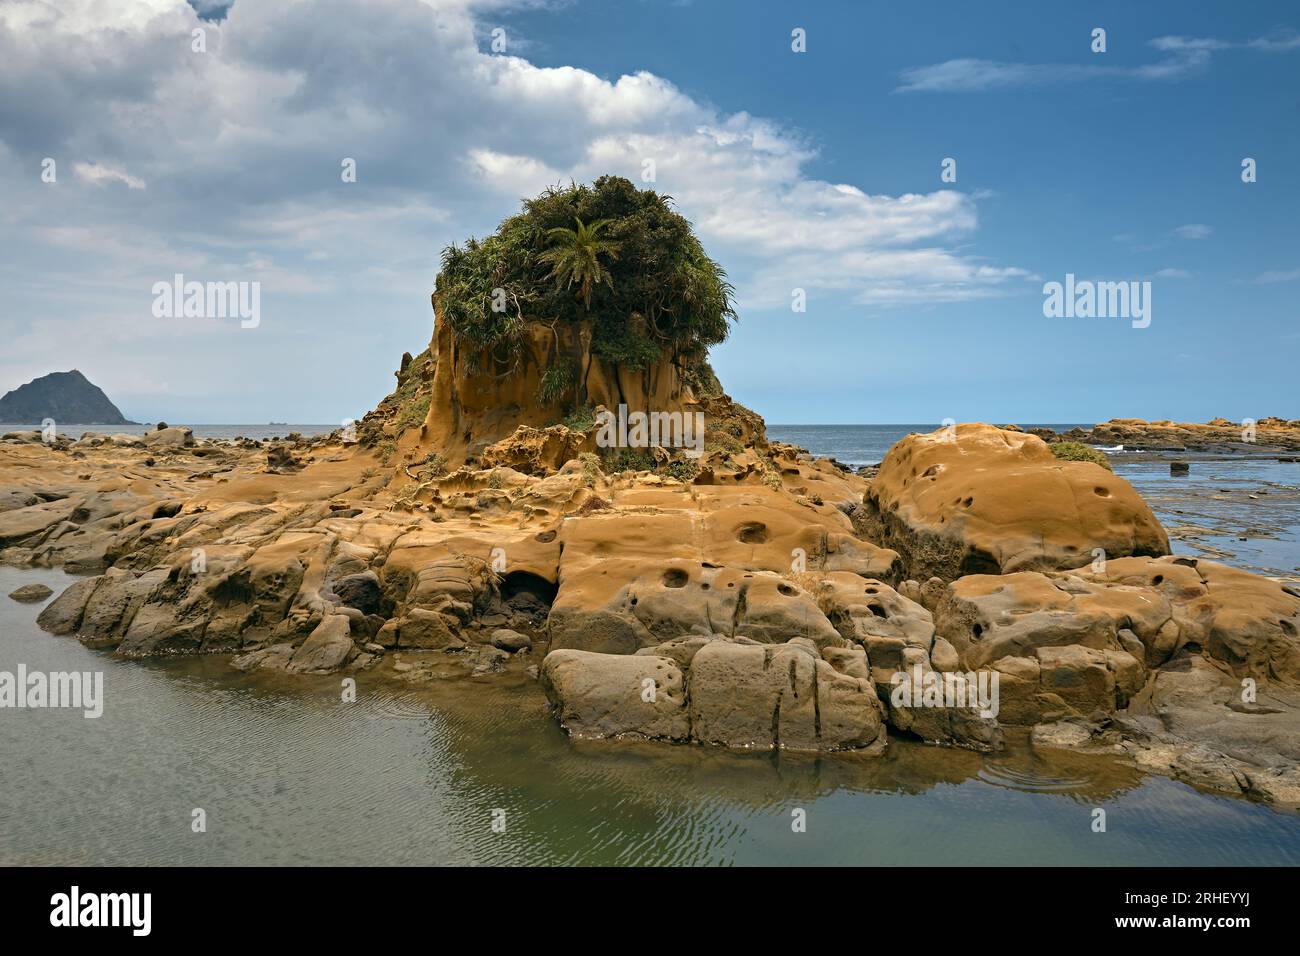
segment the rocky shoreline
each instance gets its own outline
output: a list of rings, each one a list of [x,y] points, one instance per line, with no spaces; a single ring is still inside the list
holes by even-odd
[[[881,757],[896,736],[985,753],[1003,749],[1008,732],[1027,734],[1037,749],[1099,750],[1196,785],[1300,808],[1300,589],[1205,559],[1171,556],[1168,535],[1144,500],[1087,442],[1218,447],[1231,438],[1230,423],[1190,426],[1120,420],[1060,436],[973,423],[902,437],[876,468],[861,473],[768,438],[763,418],[728,398],[706,359],[735,316],[730,284],[665,198],[613,176],[592,184],[547,190],[485,240],[443,250],[429,348],[402,358],[393,392],[354,427],[311,439],[197,441],[189,428],[47,441],[36,431],[0,437],[0,562],[62,568],[81,577],[38,613],[44,630],[129,659],[192,654],[228,655],[232,667],[278,675],[368,675],[412,683],[525,674],[539,681],[561,726],[574,738],[630,738],[758,751]],[[1243,438],[1289,449],[1300,437],[1292,422],[1265,419]],[[654,442],[634,421],[676,438]]]
[[[1300,421],[1266,417],[1255,421],[1235,422],[1221,418],[1205,423],[1176,423],[1167,420],[1147,421],[1140,419],[1112,419],[1088,429],[1075,428],[1059,433],[1047,428],[1033,428],[1028,431],[1050,443],[1070,441],[1105,447],[1123,446],[1125,453],[1192,452],[1230,457],[1279,457],[1284,461],[1295,461],[1300,449]],[[1010,429],[1019,430],[1014,424]]]
[[[39,615],[42,628],[118,655],[227,654],[233,667],[309,674],[377,672],[410,683],[524,671],[539,678],[563,726],[576,738],[634,737],[752,749],[879,754],[892,733],[984,752],[1001,748],[1004,728],[1028,729],[1034,746],[1121,754],[1141,769],[1291,807],[1300,805],[1299,597],[1293,588],[1209,561],[1170,557],[1165,532],[1127,482],[1088,462],[1060,462],[1037,436],[977,424],[902,440],[869,481],[795,448],[767,443],[753,414],[715,399],[713,421],[746,421],[748,441],[713,445],[690,476],[645,469],[607,473],[585,447],[588,437],[565,426],[521,426],[458,465],[428,466],[417,425],[400,426],[394,406],[366,421],[375,443],[347,443],[338,435],[281,443],[194,439],[187,429],[46,444],[36,435],[10,435],[0,445],[0,560],[84,574]],[[957,701],[897,700],[900,682],[928,674],[970,693]],[[979,675],[997,675],[1000,700],[995,717],[973,703]]]

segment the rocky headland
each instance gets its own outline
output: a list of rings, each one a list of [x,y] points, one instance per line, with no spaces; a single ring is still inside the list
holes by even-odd
[[[51,373],[24,384],[0,397],[0,422],[20,424],[40,424],[49,418],[57,424],[65,422],[78,424],[117,425],[131,424],[121,413],[100,388],[91,383],[79,370]]]
[[[756,750],[879,756],[898,735],[983,753],[1016,740],[1043,750],[1107,753],[1145,770],[1292,808],[1300,804],[1300,593],[1288,585],[1214,562],[1170,555],[1167,533],[1131,485],[1096,462],[1064,460],[1038,435],[971,423],[898,441],[871,479],[767,438],[762,418],[725,396],[705,357],[730,322],[729,285],[662,198],[610,179],[543,195],[486,241],[448,250],[433,298],[434,330],[428,350],[402,359],[394,391],[350,433],[275,442],[197,439],[185,428],[44,442],[38,432],[0,440],[0,559],[83,575],[39,613],[43,629],[125,657],[220,653],[239,670],[353,676],[413,683],[524,672],[538,679],[558,720],[573,738],[637,738]],[[704,416],[700,447],[608,445],[600,427],[620,405],[633,412]],[[576,273],[561,266],[570,247],[586,256]]]

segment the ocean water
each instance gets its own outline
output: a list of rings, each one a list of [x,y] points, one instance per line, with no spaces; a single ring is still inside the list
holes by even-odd
[[[539,685],[523,675],[406,685],[358,674],[358,701],[343,703],[340,677],[293,678],[238,674],[221,657],[129,662],[40,631],[34,622],[41,604],[19,604],[4,596],[22,583],[45,582],[57,591],[71,580],[59,570],[0,567],[0,670],[102,672],[104,714],[91,720],[77,710],[0,708],[0,865],[681,864],[1300,865],[1300,817],[1138,773],[1108,758],[1063,754],[1045,760],[1014,735],[1008,752],[989,757],[893,739],[884,758],[772,756],[684,745],[569,741],[548,715]],[[1092,832],[1093,808],[1107,810],[1107,832]],[[791,831],[795,810],[806,812],[807,832]],[[192,832],[195,809],[205,812],[206,832]]]

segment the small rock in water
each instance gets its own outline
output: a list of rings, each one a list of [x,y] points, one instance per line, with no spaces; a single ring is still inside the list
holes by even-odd
[[[9,594],[10,598],[16,601],[26,603],[34,603],[46,599],[53,593],[52,589],[42,584],[31,584],[20,587]]]
[[[509,629],[499,629],[492,632],[492,644],[499,649],[512,653],[531,647],[531,639],[525,635]]]
[[[1171,476],[1184,476],[1189,475],[1190,469],[1189,463],[1182,461],[1172,461],[1170,464],[1170,472]]]

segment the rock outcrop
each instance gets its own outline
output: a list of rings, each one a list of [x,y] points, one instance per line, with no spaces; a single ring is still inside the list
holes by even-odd
[[[1169,553],[1168,538],[1148,506],[1125,480],[1090,462],[1059,461],[1040,437],[981,424],[960,424],[928,434],[911,434],[889,449],[855,519],[862,536],[900,552],[909,576],[921,580],[936,576],[946,581],[970,574],[994,574],[1079,567],[1096,559],[1135,555],[1158,556]]]
[[[886,740],[882,706],[870,679],[836,670],[806,638],[777,644],[712,635],[680,640],[669,654],[636,653],[631,655],[556,650],[547,655],[542,670],[543,683],[564,728],[575,737],[633,736],[678,741],[687,740],[745,750],[854,751],[876,755],[884,751]]]
[[[1217,418],[1207,423],[1177,423],[1167,420],[1149,421],[1132,418],[1112,419],[1088,429],[1074,429],[1058,434],[1049,429],[1034,429],[1033,433],[1049,441],[1078,441],[1101,446],[1122,446],[1128,451],[1192,451],[1252,454],[1300,451],[1300,420],[1290,420],[1274,417],[1263,417],[1255,421],[1250,419],[1239,421]]]
[[[139,438],[87,434],[76,442],[23,432],[0,439],[0,561],[64,568],[81,576],[38,613],[43,629],[128,658],[220,653],[237,669],[295,676],[348,673],[401,682],[538,678],[559,723],[575,738],[637,738],[745,750],[882,755],[892,735],[985,753],[1005,748],[1016,734],[1037,748],[1105,751],[1141,768],[1251,797],[1300,805],[1300,596],[1294,588],[1216,563],[1170,556],[1167,535],[1130,484],[1096,463],[1058,459],[1039,436],[975,423],[902,439],[871,479],[767,438],[761,417],[723,395],[689,329],[638,325],[666,342],[658,360],[615,361],[620,342],[596,321],[567,291],[529,286],[532,295],[566,311],[565,321],[525,320],[500,354],[475,343],[501,341],[473,323],[460,335],[439,298],[431,348],[403,358],[393,393],[355,427],[307,441],[197,440],[189,429],[164,427]],[[600,446],[592,416],[615,407],[704,417],[702,448]],[[472,303],[477,285],[462,275],[461,294]]]

